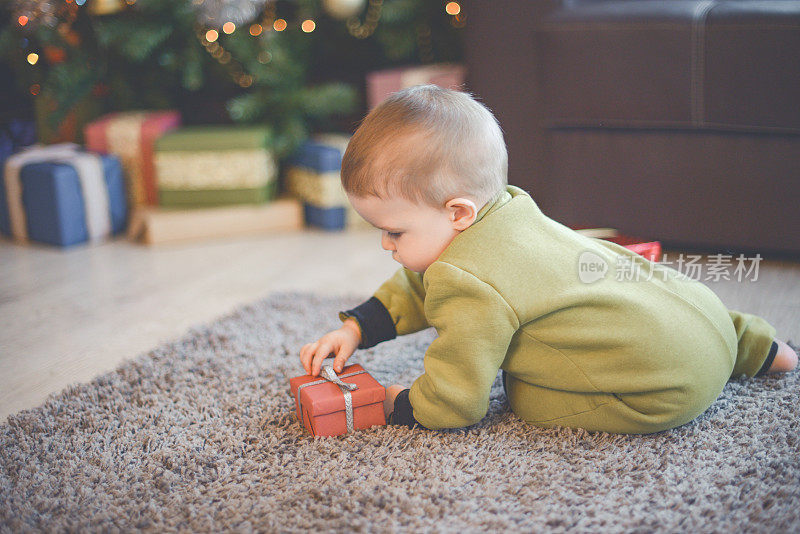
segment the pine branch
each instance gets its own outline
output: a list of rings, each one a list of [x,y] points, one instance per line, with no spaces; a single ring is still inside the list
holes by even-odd
[[[331,83],[318,86],[303,88],[299,93],[298,100],[304,116],[311,118],[322,118],[333,114],[340,115],[351,113],[355,110],[357,101],[357,94],[354,88],[349,85],[341,83]]]

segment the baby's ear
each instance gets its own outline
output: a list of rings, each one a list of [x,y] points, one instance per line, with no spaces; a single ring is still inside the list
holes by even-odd
[[[458,231],[462,231],[469,227],[475,220],[477,216],[477,207],[474,201],[462,197],[449,200],[445,206],[448,212],[448,215],[452,223],[453,228]]]

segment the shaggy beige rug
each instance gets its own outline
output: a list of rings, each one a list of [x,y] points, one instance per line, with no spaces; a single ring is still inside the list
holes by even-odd
[[[498,378],[488,416],[477,426],[438,433],[385,426],[339,438],[311,439],[296,422],[287,379],[302,372],[297,355],[300,346],[337,324],[336,313],[361,301],[283,293],[255,303],[153,351],[88,384],[70,387],[38,408],[13,415],[0,428],[0,531],[275,531],[481,531],[485,530],[593,532],[597,531],[796,532],[800,530],[800,373],[730,381],[718,401],[696,421],[674,430],[648,436],[624,436],[565,429],[540,429],[523,423],[509,411]],[[429,330],[357,353],[350,361],[362,364],[383,384],[410,383],[421,372],[423,351],[434,335]]]

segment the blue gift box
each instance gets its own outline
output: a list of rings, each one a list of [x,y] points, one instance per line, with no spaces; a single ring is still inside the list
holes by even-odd
[[[309,141],[301,146],[297,151],[289,160],[289,164],[293,166],[304,167],[317,173],[340,172],[341,164],[343,154],[340,148],[323,144],[319,142]]]
[[[350,207],[346,195],[341,187],[340,174],[342,157],[349,138],[336,134],[305,142],[288,161],[287,182],[289,190],[301,199],[304,205],[305,224],[327,230],[342,230],[360,222],[360,218]]]
[[[346,211],[344,207],[334,208],[321,208],[305,202],[303,206],[304,212],[304,219],[306,224],[328,230],[340,230],[345,228],[346,224]]]
[[[90,236],[86,221],[86,207],[80,179],[75,168],[67,163],[48,162],[26,164],[20,171],[20,181],[22,188],[22,201],[26,218],[28,240],[66,247],[88,241]],[[104,155],[101,158],[105,182],[108,194],[108,208],[111,233],[116,234],[124,230],[127,218],[127,209],[125,188],[122,168],[119,160],[116,156]],[[0,231],[8,236],[12,233],[5,187],[0,187]]]

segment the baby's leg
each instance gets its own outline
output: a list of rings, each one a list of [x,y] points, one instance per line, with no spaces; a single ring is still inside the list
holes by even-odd
[[[707,403],[682,410],[656,410],[652,413],[645,414],[628,405],[618,396],[605,393],[586,393],[563,391],[537,386],[518,379],[503,371],[503,383],[510,407],[517,416],[534,425],[546,428],[561,426],[596,431],[630,434],[644,434],[661,431],[678,426],[691,420],[707,408]],[[676,402],[666,402],[665,407],[674,406]],[[653,400],[658,405],[658,399]]]

